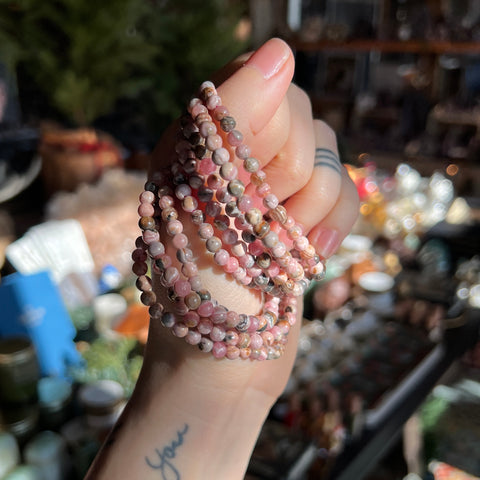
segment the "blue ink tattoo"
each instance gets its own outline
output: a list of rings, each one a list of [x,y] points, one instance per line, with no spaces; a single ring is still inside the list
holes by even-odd
[[[340,161],[338,157],[332,150],[324,148],[316,148],[315,154],[315,158],[314,167],[328,167],[341,174],[341,169],[340,165],[341,165]]]
[[[177,439],[173,441],[161,451],[158,449],[154,449],[159,459],[159,464],[155,464],[147,457],[145,457],[146,463],[153,469],[160,470],[162,480],[180,480],[180,474],[177,469],[170,460],[176,457],[176,449],[184,443],[184,437],[187,432],[189,427],[186,423],[182,431],[177,431]]]

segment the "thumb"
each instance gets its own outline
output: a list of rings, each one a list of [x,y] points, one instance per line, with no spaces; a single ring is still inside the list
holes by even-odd
[[[224,103],[236,120],[239,130],[243,133],[246,143],[254,142],[254,138],[271,120],[279,108],[288,89],[294,73],[294,61],[292,52],[285,42],[277,38],[273,38],[265,43],[256,51],[230,76],[218,87],[218,91]]]
[[[286,43],[276,37],[268,41],[252,54],[248,55],[242,55],[212,75],[223,103],[234,117],[237,123],[237,129],[241,131],[245,140],[260,158],[265,150],[265,145],[262,145],[262,137],[268,137],[270,145],[267,151],[275,151],[276,145],[271,145],[271,141],[278,142],[278,148],[287,140],[272,134],[256,136],[272,119],[282,104],[285,95],[292,79],[294,70],[294,60],[292,52]],[[163,134],[153,153],[152,163],[150,167],[150,174],[157,167],[169,161],[169,154],[174,151],[175,133],[178,128],[178,123],[174,122]],[[274,128],[275,131],[285,132],[286,129]]]

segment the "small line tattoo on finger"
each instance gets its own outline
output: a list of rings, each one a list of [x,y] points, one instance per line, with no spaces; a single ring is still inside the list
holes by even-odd
[[[340,174],[341,174],[341,164],[339,159],[337,155],[331,150],[324,148],[316,148],[315,154],[314,167],[325,167],[330,168]]]

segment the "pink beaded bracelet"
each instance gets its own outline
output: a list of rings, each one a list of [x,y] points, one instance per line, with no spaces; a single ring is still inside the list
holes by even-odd
[[[282,356],[290,327],[296,322],[297,297],[304,293],[310,281],[321,279],[324,274],[324,259],[317,254],[300,228],[273,194],[257,159],[250,156],[250,149],[243,141],[243,135],[235,128],[236,122],[222,103],[212,82],[204,82],[200,88],[200,96],[191,101],[188,108],[189,114],[181,117],[181,130],[175,147],[176,157],[168,169],[155,172],[140,196],[139,225],[143,233],[136,241],[136,250],[132,253],[133,271],[138,277],[137,286],[141,292],[141,301],[148,306],[152,321],[159,321],[175,335],[218,358],[265,360]],[[261,291],[265,303],[259,315],[238,314],[221,305],[203,288],[179,211],[189,215],[201,240],[205,242],[205,253],[229,275],[242,285]],[[167,292],[171,304],[163,305],[157,300],[148,271],[147,259],[151,262],[151,269]],[[245,185],[239,178],[234,158],[241,160],[243,170],[255,187],[255,197],[245,195]],[[176,262],[168,255],[159,230],[176,250]],[[282,229],[287,233],[288,245],[278,238]],[[228,147],[223,146],[225,136]]]

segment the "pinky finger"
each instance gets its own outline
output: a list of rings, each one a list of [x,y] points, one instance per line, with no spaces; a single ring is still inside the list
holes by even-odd
[[[339,195],[335,204],[326,216],[309,232],[308,237],[310,241],[320,255],[327,258],[334,254],[347,234],[349,233],[357,218],[359,210],[359,200],[357,191],[355,186],[350,178],[346,169],[342,166],[342,183]]]

